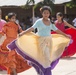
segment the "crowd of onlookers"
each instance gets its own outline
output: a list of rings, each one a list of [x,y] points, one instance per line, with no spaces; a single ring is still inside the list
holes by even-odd
[[[25,19],[22,19],[22,22],[20,24],[23,30],[24,30],[28,28],[32,25],[34,24],[32,23],[36,23],[34,22],[40,18],[37,16],[36,16],[33,18],[27,17],[25,21]],[[66,15],[64,15],[64,20],[68,22],[69,22],[70,18]],[[74,27],[76,27],[76,17],[75,17],[72,22],[71,22]],[[55,22],[56,21],[56,17],[54,16],[53,16],[49,19],[51,19],[51,22]],[[68,26],[64,27],[67,28],[67,27]]]

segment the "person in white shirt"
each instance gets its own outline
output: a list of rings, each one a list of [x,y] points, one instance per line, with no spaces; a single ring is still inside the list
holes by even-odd
[[[72,21],[74,25],[75,28],[76,26],[76,18]]]

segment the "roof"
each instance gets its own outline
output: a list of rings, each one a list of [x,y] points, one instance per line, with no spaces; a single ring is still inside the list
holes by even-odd
[[[27,0],[0,0],[0,6],[20,6],[25,5]],[[54,4],[59,4],[71,1],[72,0],[55,0]],[[43,0],[35,0],[35,4],[41,1]]]
[[[0,6],[21,6],[26,4],[27,0],[0,0]],[[35,4],[41,1],[42,0],[35,0]]]
[[[55,0],[54,4],[60,4],[72,1],[70,0]]]

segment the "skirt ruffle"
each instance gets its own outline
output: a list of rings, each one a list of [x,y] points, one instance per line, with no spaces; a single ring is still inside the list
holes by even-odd
[[[23,59],[18,53],[17,54],[15,50],[9,51],[6,46],[8,46],[6,45],[15,39],[13,38],[5,38],[5,36],[3,36],[0,40],[3,40],[1,41],[0,42],[1,46],[0,47],[0,69],[5,70],[9,71],[7,72],[10,73],[9,69],[10,71],[10,68],[15,68],[17,72],[18,73],[22,72],[32,67],[27,64],[27,61],[24,60],[26,59]]]
[[[65,49],[63,54],[62,57],[69,56],[73,56],[76,52],[76,37],[75,33],[76,35],[76,30],[72,29],[73,28],[69,28],[65,30],[65,33],[71,36],[72,41],[73,40],[72,44],[71,44]],[[51,32],[54,34],[56,32]]]
[[[41,67],[43,69],[44,68],[48,68],[48,67],[50,63],[50,67],[53,65],[54,66],[55,61],[59,59],[62,54],[65,48],[66,47],[67,47],[70,41],[70,39],[65,37],[62,35],[57,34],[53,34],[51,38],[51,36],[46,37],[42,37],[35,35],[37,34],[31,33],[27,33],[29,34],[26,34],[20,37],[16,40],[9,44],[8,47],[10,50],[16,49],[16,50],[25,60],[30,61],[39,67]],[[46,54],[47,53],[49,54]],[[49,59],[46,59],[47,58]]]
[[[2,66],[0,66],[2,69],[9,70],[11,68],[15,68],[17,72],[18,73],[22,72],[32,67],[27,64],[27,61],[24,60],[26,59],[23,59],[20,55],[16,53],[17,52],[13,50],[9,52],[4,52],[0,51],[0,65]]]

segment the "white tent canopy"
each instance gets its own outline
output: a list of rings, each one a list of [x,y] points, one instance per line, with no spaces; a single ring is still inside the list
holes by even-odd
[[[0,0],[0,6],[21,6],[26,4],[27,0]],[[43,0],[35,0],[35,4],[36,4],[41,1]]]
[[[18,6],[25,5],[27,0],[0,0],[0,6]],[[54,4],[59,4],[71,1],[72,0],[55,0]],[[35,4],[41,1],[44,1],[42,0],[35,0]]]
[[[70,2],[72,0],[55,0],[54,4],[61,4],[66,2]]]

